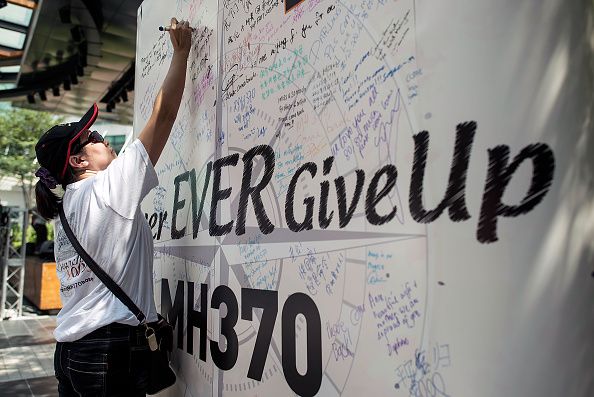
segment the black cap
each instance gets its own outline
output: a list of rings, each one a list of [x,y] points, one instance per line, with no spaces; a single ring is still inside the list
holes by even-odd
[[[89,129],[96,120],[98,113],[98,107],[95,102],[80,121],[71,123],[56,125],[42,135],[35,147],[37,159],[41,166],[47,169],[58,182],[62,183],[66,171],[69,158],[73,145],[78,139],[84,131]]]

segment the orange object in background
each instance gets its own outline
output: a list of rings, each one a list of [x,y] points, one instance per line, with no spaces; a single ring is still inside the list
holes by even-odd
[[[57,277],[56,270],[56,262],[44,262],[39,258],[30,256],[26,258],[24,290],[24,296],[36,306],[39,310],[53,310],[62,308],[59,292],[60,283]]]

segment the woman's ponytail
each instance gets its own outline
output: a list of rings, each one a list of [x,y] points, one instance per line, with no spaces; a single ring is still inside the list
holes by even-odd
[[[38,213],[46,219],[51,220],[58,216],[59,210],[59,206],[61,203],[61,199],[40,179],[36,184],[35,188],[35,192],[37,205],[37,209]]]

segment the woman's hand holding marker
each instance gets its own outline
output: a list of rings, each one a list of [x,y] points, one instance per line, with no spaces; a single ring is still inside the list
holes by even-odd
[[[183,20],[178,22],[176,18],[171,18],[171,22],[170,26],[166,27],[160,27],[160,30],[169,31],[170,36],[173,47],[175,51],[180,52],[189,53],[191,46],[191,34],[194,29],[189,26],[189,22]]]

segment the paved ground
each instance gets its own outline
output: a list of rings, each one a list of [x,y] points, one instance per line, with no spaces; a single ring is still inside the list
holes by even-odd
[[[55,316],[39,315],[32,313],[25,313],[26,317],[0,321],[0,397],[22,397],[57,396],[57,382],[54,376],[53,363],[53,356],[55,345],[52,333],[55,326]]]

